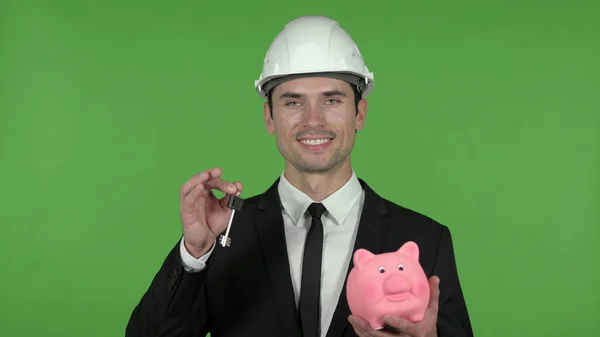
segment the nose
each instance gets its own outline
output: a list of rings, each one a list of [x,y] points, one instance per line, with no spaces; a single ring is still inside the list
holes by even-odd
[[[311,105],[309,106],[308,106],[304,114],[304,122],[306,126],[311,127],[319,127],[323,126],[324,122],[324,116],[319,106]]]
[[[386,295],[396,294],[406,292],[410,290],[410,285],[407,279],[401,275],[397,274],[392,274],[385,279],[383,285],[383,290]]]

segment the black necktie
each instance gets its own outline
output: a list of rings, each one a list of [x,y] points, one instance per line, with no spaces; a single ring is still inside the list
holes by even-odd
[[[320,203],[314,203],[309,206],[308,211],[312,218],[311,226],[308,232],[305,243],[303,259],[299,308],[299,313],[302,330],[304,337],[318,337],[320,330],[320,300],[321,272],[323,241],[323,226],[321,220],[321,216],[326,210],[324,206]]]

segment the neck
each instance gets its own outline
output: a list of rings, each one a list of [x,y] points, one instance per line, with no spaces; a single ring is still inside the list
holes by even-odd
[[[285,178],[295,187],[307,195],[313,200],[319,202],[323,200],[332,194],[346,184],[352,176],[352,168],[348,162],[347,164],[334,168],[327,172],[313,173],[301,172],[297,170],[290,164],[286,162],[286,168],[284,174]]]

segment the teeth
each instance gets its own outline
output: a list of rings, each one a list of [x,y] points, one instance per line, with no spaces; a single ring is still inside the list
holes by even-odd
[[[301,140],[300,142],[307,145],[320,145],[326,143],[330,141],[330,139],[312,139],[308,140]]]

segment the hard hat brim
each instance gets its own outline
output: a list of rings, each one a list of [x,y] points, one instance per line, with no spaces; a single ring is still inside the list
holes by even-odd
[[[267,99],[269,92],[278,85],[285,82],[299,78],[314,77],[321,77],[332,78],[342,80],[356,87],[361,95],[362,98],[366,97],[372,90],[374,85],[373,74],[369,73],[370,76],[366,76],[348,71],[316,71],[314,72],[303,72],[284,74],[255,81],[255,87],[259,95],[264,98]]]

